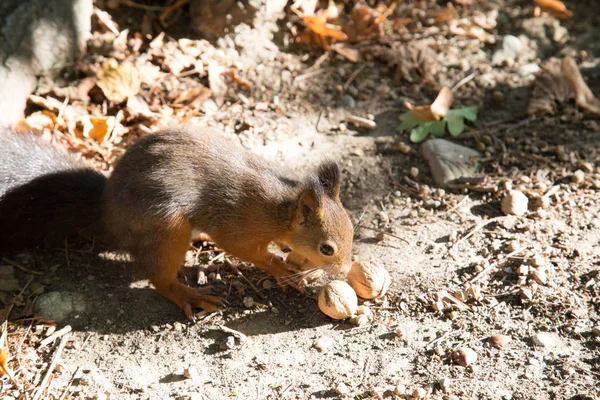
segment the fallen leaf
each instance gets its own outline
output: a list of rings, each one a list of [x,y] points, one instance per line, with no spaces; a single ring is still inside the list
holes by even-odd
[[[0,336],[0,377],[4,375],[8,375],[13,381],[13,374],[11,370],[8,366],[8,362],[10,358],[9,355],[9,351],[7,337],[8,333],[7,322],[6,320],[2,325],[2,333]]]
[[[136,95],[139,92],[141,83],[139,71],[131,62],[126,62],[118,63],[114,58],[109,58],[103,63],[102,68],[97,71],[97,86],[101,88],[104,94],[108,100],[120,103],[127,99],[130,96]]]
[[[13,128],[15,131],[24,133],[29,132],[42,133],[46,129],[53,129],[57,123],[57,119],[56,115],[52,112],[44,110],[32,113],[24,119],[21,120],[16,123]]]
[[[330,37],[338,40],[343,41],[347,40],[347,35],[342,31],[340,27],[327,23],[325,18],[321,16],[304,16],[303,21],[307,28],[313,33],[322,37]]]
[[[552,15],[560,19],[568,19],[572,17],[573,13],[567,9],[566,5],[562,2],[557,0],[535,0],[535,5],[542,11]]]
[[[115,36],[119,36],[119,31],[118,27],[110,15],[110,14],[95,7],[94,8],[94,13],[98,19],[100,23],[104,28],[112,32]]]
[[[409,82],[417,82],[434,83],[437,72],[437,53],[429,46],[429,42],[425,40],[419,41],[412,41],[407,44],[391,43],[390,46],[380,45],[371,45],[362,49],[361,54],[379,59],[387,64],[388,66],[396,68],[396,76]]]
[[[212,96],[212,93],[210,89],[200,84],[192,88],[181,91],[174,99],[175,102],[179,104],[188,104],[194,107],[199,107],[204,101]]]
[[[592,113],[600,114],[600,100],[596,98],[585,82],[574,59],[568,56],[562,60],[562,70],[565,77],[574,93],[576,104]]]
[[[329,47],[333,50],[344,57],[351,62],[356,63],[360,60],[360,52],[356,49],[349,47],[343,43],[337,43]]]
[[[435,24],[440,25],[449,22],[458,18],[458,14],[455,8],[449,2],[448,6],[440,10],[431,12],[431,16],[435,19]]]
[[[233,82],[244,89],[245,90],[249,92],[253,92],[253,86],[251,82],[246,79],[242,78],[238,73],[236,69],[232,68],[230,68],[228,72],[230,80]]]
[[[97,77],[93,76],[82,79],[78,81],[74,85],[63,87],[56,87],[52,88],[52,93],[57,96],[63,98],[68,98],[69,101],[78,100],[85,103],[89,103],[89,96],[88,94],[92,88],[96,85],[96,78]]]
[[[436,121],[446,116],[454,101],[451,89],[447,87],[443,87],[434,101],[431,105],[415,106],[407,103],[407,107],[418,120],[425,121]]]
[[[565,102],[573,98],[578,106],[588,111],[596,114],[600,114],[600,101],[592,92],[585,82],[574,59],[566,56],[563,60],[552,58],[545,62],[542,66],[542,70],[537,74],[534,88],[530,100],[527,111],[528,114],[543,113],[553,113],[557,110],[557,105]]]
[[[76,131],[79,138],[91,138],[98,142],[104,142],[106,139],[112,132],[115,127],[116,123],[115,117],[101,117],[85,116],[80,119],[79,124],[80,126]]]

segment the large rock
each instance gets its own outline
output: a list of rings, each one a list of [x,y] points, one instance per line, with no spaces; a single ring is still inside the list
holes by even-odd
[[[93,10],[92,0],[0,0],[0,125],[10,125],[22,118],[27,97],[35,88],[37,75],[64,65],[74,60],[84,48],[91,31],[91,17]]]

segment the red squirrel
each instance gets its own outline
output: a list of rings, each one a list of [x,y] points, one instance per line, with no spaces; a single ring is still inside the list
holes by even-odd
[[[222,298],[206,294],[206,290],[191,288],[178,281],[177,277],[192,239],[200,234],[240,260],[251,263],[280,279],[289,277],[296,268],[267,250],[271,243],[291,249],[318,267],[326,267],[337,273],[346,273],[350,265],[353,234],[352,223],[340,200],[340,172],[335,162],[327,161],[305,175],[272,164],[215,131],[187,124],[144,136],[132,145],[118,162],[109,178],[33,136],[0,130],[0,235],[0,251],[23,249],[39,243],[56,241],[74,233],[90,233],[109,247],[130,253],[139,276],[150,280],[158,292],[181,308],[188,318],[192,318],[192,306],[214,311]]]

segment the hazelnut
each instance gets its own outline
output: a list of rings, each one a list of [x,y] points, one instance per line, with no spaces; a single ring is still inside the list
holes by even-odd
[[[367,261],[355,262],[352,266],[348,274],[348,282],[360,297],[366,299],[374,299],[383,297],[386,293],[391,283],[391,278],[387,270],[382,265]]]
[[[358,302],[356,294],[352,288],[345,282],[336,280],[330,282],[321,288],[318,299],[318,305],[320,310],[329,317],[339,320],[349,318],[357,312]]]

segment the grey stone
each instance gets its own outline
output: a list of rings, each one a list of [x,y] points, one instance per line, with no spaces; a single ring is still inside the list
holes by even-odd
[[[59,321],[64,319],[73,313],[79,313],[85,311],[86,307],[84,296],[77,293],[53,291],[42,295],[37,298],[35,305],[38,311],[38,315],[43,318],[46,319]]]
[[[22,118],[27,98],[36,86],[36,75],[49,71],[58,71],[60,67],[73,61],[85,46],[91,30],[91,17],[93,10],[92,0],[1,0],[0,8],[0,126],[13,124]]]
[[[354,99],[351,95],[345,94],[341,96],[341,99],[342,105],[347,108],[354,108],[356,104],[355,100]]]
[[[480,157],[480,153],[470,148],[460,145],[454,143],[444,139],[431,139],[422,144],[421,149],[422,155],[427,161],[436,184],[442,187],[450,187],[454,184],[459,184],[463,182],[475,180],[481,177],[477,172]]]

